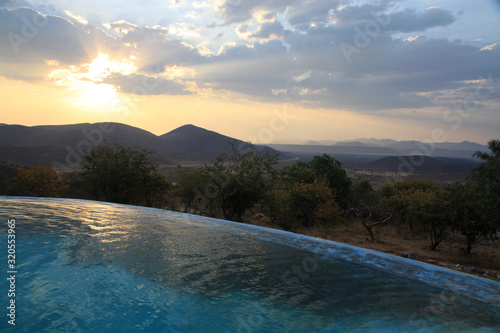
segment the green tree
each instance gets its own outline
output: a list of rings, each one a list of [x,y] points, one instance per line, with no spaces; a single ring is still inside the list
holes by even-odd
[[[163,208],[167,199],[167,195],[172,187],[172,183],[166,180],[165,176],[160,173],[156,171],[152,171],[145,179],[144,188],[144,195],[145,205],[148,207],[156,207]]]
[[[19,189],[21,195],[25,195],[39,197],[60,197],[61,195],[69,186],[69,181],[53,168],[48,166],[42,166],[38,165],[32,167],[19,169],[17,175],[12,179]]]
[[[262,205],[265,214],[270,218],[272,223],[281,227],[286,230],[292,230],[300,224],[300,222],[297,218],[296,206],[294,208],[291,194],[288,189],[272,189],[267,192]]]
[[[263,154],[258,152],[252,147],[243,151],[237,149],[233,142],[231,154],[221,154],[214,161],[212,165],[206,165],[205,169],[210,178],[210,183],[206,185],[202,194],[208,203],[213,199],[221,209],[225,219],[236,221],[241,221],[242,217],[246,210],[252,207],[263,199],[267,191],[272,188],[277,178],[278,172],[274,167],[277,163],[277,153],[267,151]],[[210,192],[207,188],[211,188]]]
[[[348,198],[351,182],[347,175],[346,171],[342,168],[342,164],[330,155],[325,154],[321,156],[315,156],[312,161],[306,162],[298,161],[295,165],[285,168],[285,181],[290,185],[302,182],[310,184],[317,180],[326,182],[329,188],[333,190],[333,193],[338,201],[342,203]]]
[[[476,204],[480,205],[486,219],[498,230],[500,227],[500,139],[489,141],[488,146],[491,152],[492,153],[481,152],[477,152],[473,155],[479,158],[484,161],[484,162],[475,169],[470,179],[478,188],[479,194],[479,200]]]
[[[207,192],[209,192],[209,185],[212,179],[205,168],[198,168],[200,169],[184,171],[184,169],[178,173],[178,177],[179,189],[177,193],[184,207],[184,212],[187,212],[193,209],[194,211],[203,212],[208,208],[210,202],[209,198],[213,199],[217,196]]]
[[[437,187],[432,180],[412,180],[404,179],[404,180],[386,184],[381,190],[382,202],[384,206],[392,207],[399,218],[399,220],[405,223],[409,226],[410,232],[413,234],[415,230],[414,226],[415,220],[409,212],[415,191],[426,191],[428,190],[435,191]]]
[[[138,149],[126,148],[116,144],[110,145],[106,143],[90,150],[85,153],[83,160],[81,164],[83,185],[93,199],[126,204],[140,204],[153,205],[163,193],[167,192],[171,184],[160,174],[150,158],[152,151],[143,149]]]
[[[305,227],[310,227],[317,223],[326,222],[334,222],[340,215],[341,209],[335,201],[335,197],[332,190],[328,186],[327,182],[315,179],[312,183],[301,182],[299,183],[295,183],[289,190],[292,206],[296,208],[297,212],[297,217]]]
[[[362,179],[352,185],[352,188],[349,202],[353,204],[358,203],[363,203],[368,204],[373,202],[377,200],[375,192],[372,185],[368,179]]]
[[[416,224],[418,224],[428,231],[431,243],[430,248],[431,250],[435,250],[444,239],[446,235],[449,225],[445,215],[446,207],[446,200],[444,191],[436,186],[428,189],[414,189],[411,191],[407,192],[409,203],[408,210],[409,218]]]
[[[466,238],[466,247],[463,251],[470,256],[473,243],[482,238],[486,238],[493,235],[497,229],[497,225],[488,217],[480,203],[482,199],[482,195],[477,184],[466,183],[464,184],[456,183],[445,187],[448,197],[447,212],[446,210],[447,217],[450,222],[452,230],[460,233]]]
[[[370,236],[371,240],[375,239],[373,228],[379,225],[389,222],[392,218],[393,214],[391,209],[382,205],[379,199],[379,193],[375,192],[370,182],[366,179],[363,179],[353,184],[351,193],[350,194],[349,207],[346,213],[352,213],[360,220],[363,226],[367,231]]]

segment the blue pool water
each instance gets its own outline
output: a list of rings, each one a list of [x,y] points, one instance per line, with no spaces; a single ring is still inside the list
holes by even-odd
[[[322,240],[269,229],[154,209],[78,200],[0,197],[0,213],[3,223],[0,229],[1,269],[0,290],[1,332],[316,332],[500,332],[500,284],[479,278],[436,268],[404,259]],[[8,324],[9,287],[7,261],[7,219],[16,219],[16,326]]]

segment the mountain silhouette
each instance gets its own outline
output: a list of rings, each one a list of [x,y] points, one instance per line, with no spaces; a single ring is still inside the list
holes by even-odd
[[[248,149],[250,144],[192,125],[185,125],[163,135],[159,136],[139,128],[119,123],[81,123],[83,124],[65,125],[37,126],[6,125],[0,126],[0,162],[23,166],[30,166],[36,164],[51,165],[61,169],[74,169],[81,162],[84,152],[105,142],[118,144],[127,147],[148,149],[154,151],[153,158],[161,164],[167,164],[200,163],[209,162],[222,153],[231,153],[231,141],[240,149]],[[263,152],[267,150],[279,153],[275,150],[265,146],[255,146],[256,150]],[[280,154],[281,158],[294,158],[289,154]]]

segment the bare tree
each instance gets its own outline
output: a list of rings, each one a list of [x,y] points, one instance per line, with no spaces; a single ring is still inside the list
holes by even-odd
[[[348,213],[352,212],[361,220],[362,224],[368,232],[372,240],[374,240],[374,234],[372,229],[376,226],[383,224],[389,221],[392,217],[392,213],[389,211],[384,211],[380,212],[381,209],[379,205],[375,205],[369,206],[365,204],[360,204],[361,208],[353,207],[352,205],[348,212]],[[372,220],[375,214],[377,216],[376,220]]]

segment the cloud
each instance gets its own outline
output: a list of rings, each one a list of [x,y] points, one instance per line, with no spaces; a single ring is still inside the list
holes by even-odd
[[[500,43],[495,43],[493,44],[487,45],[481,48],[480,51],[490,51],[500,48]]]
[[[261,24],[255,32],[251,36],[251,37],[264,39],[279,38],[283,37],[285,31],[283,26],[280,22],[276,21],[272,22],[268,22]]]
[[[293,67],[293,61],[288,53],[286,48],[281,41],[275,40],[271,40],[263,43],[256,42],[250,45],[234,44],[227,44],[221,50],[218,56],[208,63],[204,65],[196,66],[196,79],[204,84],[210,84],[214,90],[226,90],[265,100],[275,98],[271,91],[274,89],[286,89],[289,76],[287,74]]]
[[[144,75],[134,74],[124,75],[120,73],[112,73],[101,82],[105,84],[110,84],[116,87],[120,92],[141,95],[188,95],[193,94],[193,92],[187,91],[185,86],[179,83],[159,77],[153,77]]]
[[[109,24],[110,29],[121,34],[120,42],[133,46],[133,53],[137,60],[136,62],[140,71],[151,73],[163,73],[165,66],[182,65],[190,65],[203,63],[207,61],[207,57],[203,54],[203,50],[184,42],[180,39],[170,39],[168,36],[168,29],[157,25],[152,28],[146,27],[139,27],[125,21],[120,21]]]
[[[402,2],[382,1],[353,5],[351,1],[295,0],[226,0],[211,3],[200,18],[193,19],[190,12],[202,3],[184,3],[172,9],[188,13],[177,20],[158,20],[156,12],[147,23],[122,19],[104,22],[102,30],[84,22],[89,18],[73,8],[66,18],[41,14],[31,9],[0,10],[0,75],[23,80],[42,80],[57,68],[78,68],[94,60],[99,52],[108,54],[111,59],[126,59],[132,61],[136,69],[134,73],[113,72],[101,82],[116,86],[119,91],[126,93],[156,95],[179,95],[192,94],[196,87],[209,87],[214,94],[235,93],[240,98],[262,101],[289,101],[311,107],[353,110],[363,112],[404,108],[447,107],[465,93],[468,82],[482,76],[500,77],[500,47],[493,41],[471,44],[463,41],[426,37],[428,30],[437,27],[452,27],[462,16],[456,17],[449,11],[435,7],[420,10],[404,8]],[[193,74],[188,77],[169,77],[168,70],[181,67]],[[201,21],[205,14],[217,22],[212,29],[203,29],[209,21]],[[9,36],[20,36],[14,47]],[[496,99],[499,94],[489,94],[488,100]],[[348,45],[351,53],[347,55],[343,46]],[[399,38],[402,33],[412,35]]]
[[[449,12],[436,7],[430,7],[423,12],[419,13],[411,9],[406,9],[403,11],[395,13],[390,15],[390,22],[386,28],[387,30],[391,31],[408,33],[409,32],[420,32],[431,28],[447,26],[456,21],[456,18]]]
[[[422,12],[417,12],[416,10],[408,8],[400,11],[388,10],[391,8],[389,4],[366,4],[359,6],[348,6],[346,5],[335,11],[334,18],[340,24],[350,26],[372,24],[378,22],[388,22],[382,26],[385,33],[403,32],[405,33],[414,32],[420,32],[431,28],[438,27],[447,26],[456,21],[454,15],[448,11],[435,7],[431,7]]]
[[[270,12],[273,13],[283,13],[287,8],[289,6],[300,2],[297,0],[225,0],[219,5],[215,11],[215,14],[220,16],[224,20],[224,24],[239,23],[245,22],[254,17],[258,13],[265,14]]]
[[[12,10],[0,9],[0,60],[3,64],[0,75],[11,78],[29,80],[40,80],[54,69],[47,68],[47,60],[54,60],[63,65],[77,65],[89,62],[96,57],[99,52],[103,52],[112,54],[123,53],[126,47],[99,29],[90,27],[85,30],[63,18],[49,15],[43,15],[29,8],[20,8]]]
[[[327,21],[328,19],[330,10],[336,9],[339,6],[340,2],[339,0],[330,1],[316,0],[311,0],[307,1],[299,2],[295,6],[291,7],[287,12],[286,16],[289,23],[293,25],[302,24],[307,24],[313,21]]]

